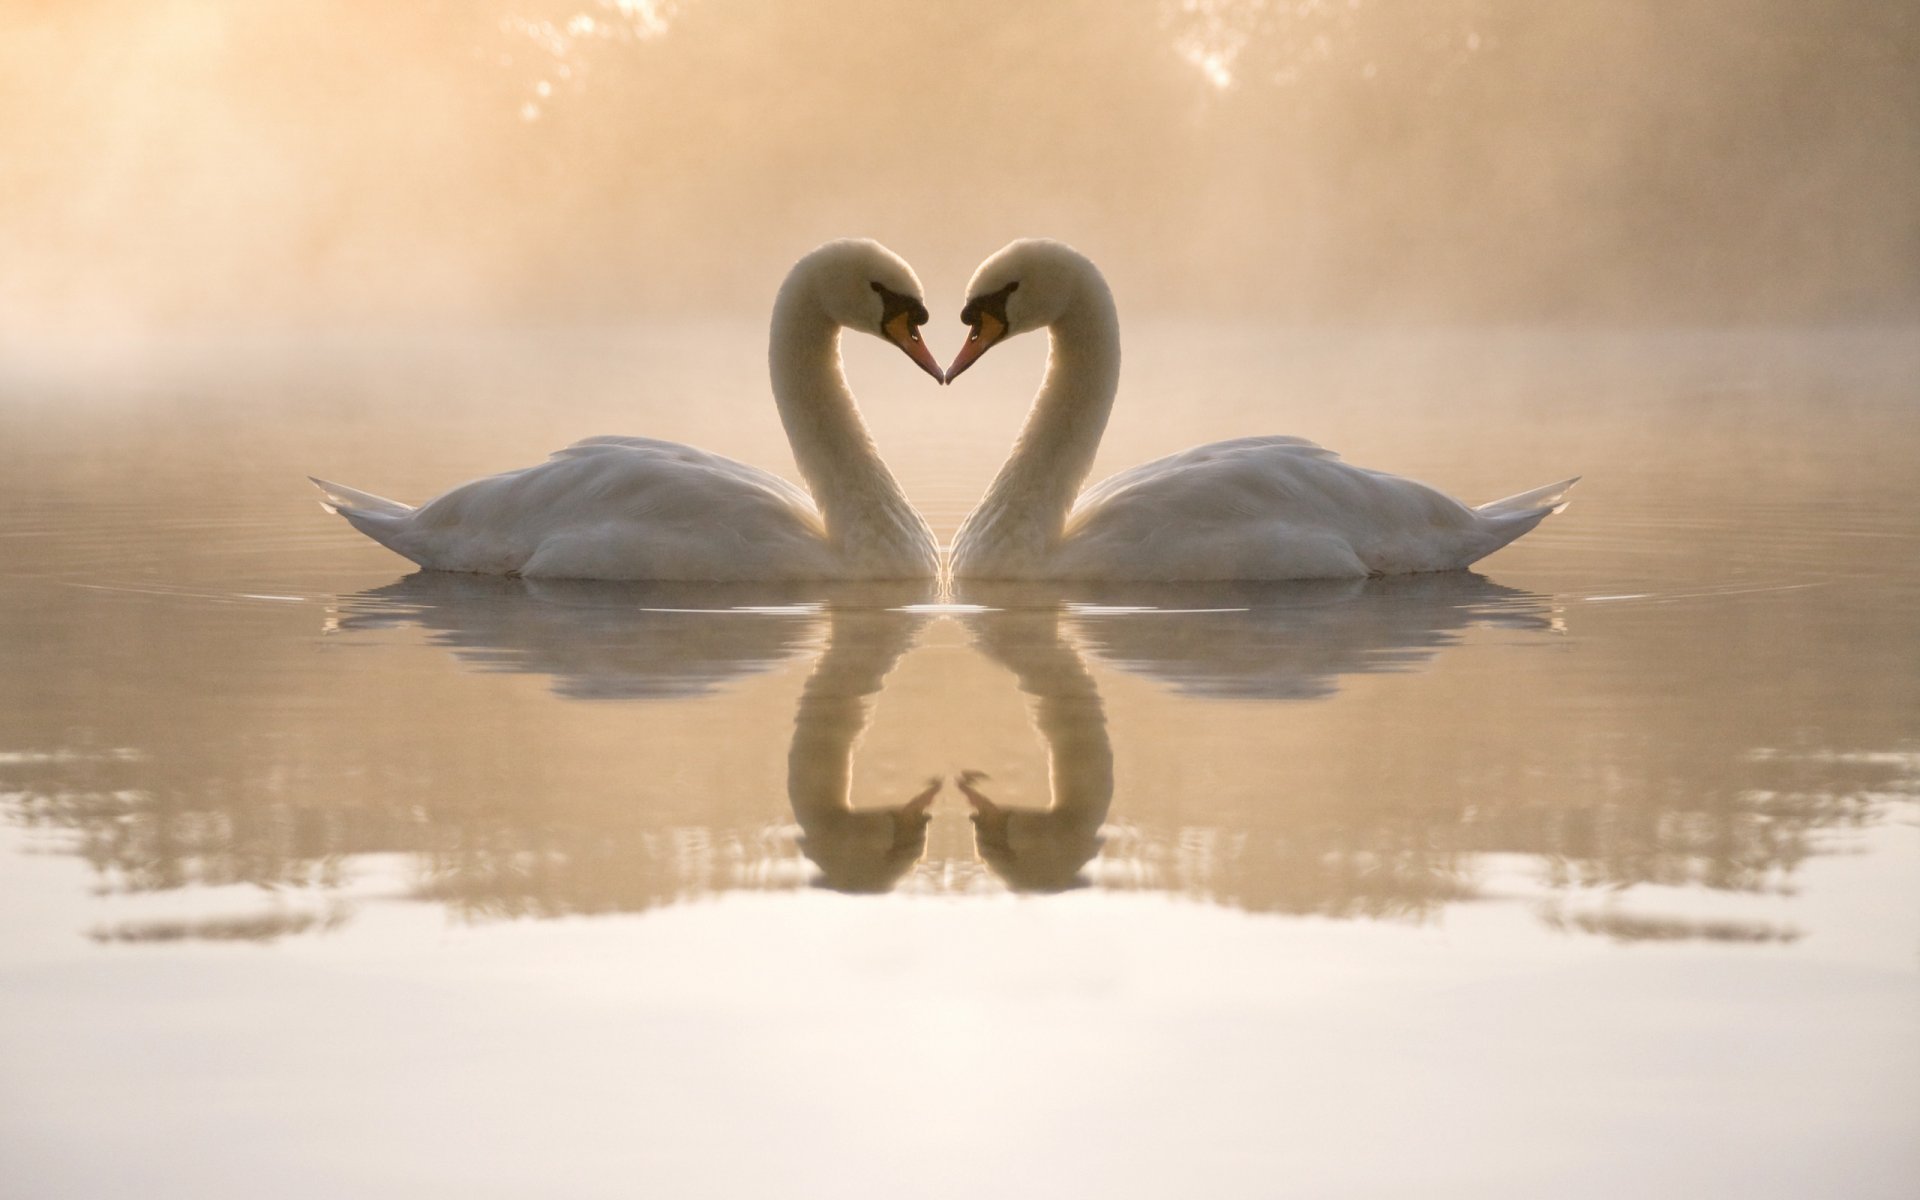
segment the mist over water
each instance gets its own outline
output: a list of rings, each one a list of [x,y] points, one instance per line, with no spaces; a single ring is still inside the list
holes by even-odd
[[[1920,419],[1920,17],[1898,3],[1390,0],[432,0],[0,0],[0,1194],[52,1198],[496,1196],[1194,1197],[1909,1197],[1920,1162]],[[1121,310],[1126,365],[1093,478],[1220,438],[1289,433],[1477,504],[1579,474],[1571,506],[1468,570],[1342,581],[1138,585],[610,583],[421,571],[318,507],[310,473],[413,503],[599,433],[668,438],[798,478],[768,383],[768,306],[789,264],[826,237],[877,236],[919,270],[943,362],[973,266],[1013,236],[1068,238],[1108,272]],[[840,353],[889,471],[945,543],[1003,463],[1048,344],[1017,337],[944,388],[876,337],[845,335]]]
[[[619,320],[641,314],[761,311],[786,264],[827,236],[875,235],[914,261],[946,312],[975,261],[1013,236],[1043,233],[1075,242],[1104,265],[1128,310],[1274,315],[1299,321],[1888,321],[1920,313],[1920,123],[1913,120],[1920,24],[1910,5],[1876,3],[1450,0],[1415,6],[1359,0],[918,4],[849,0],[777,6],[738,0],[462,0],[388,7],[337,0],[185,0],[145,5],[80,1],[0,7],[0,338],[228,324]]]

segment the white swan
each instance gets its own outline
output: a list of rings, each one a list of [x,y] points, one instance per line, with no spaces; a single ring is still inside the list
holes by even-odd
[[[918,333],[927,316],[918,279],[904,261],[874,241],[849,239],[827,243],[796,262],[779,291],[772,315],[769,360],[772,389],[798,467],[812,494],[767,471],[686,445],[637,437],[593,437],[569,446],[539,465],[469,482],[417,508],[315,478],[330,508],[372,539],[429,569],[556,578],[692,581],[933,578],[938,572],[937,543],[877,453],[842,371],[838,342],[842,327],[889,339],[938,380],[942,372]]]
[[[1057,241],[1032,239],[1013,242],[977,268],[962,315],[973,331],[945,375],[949,383],[999,340],[1033,330],[1050,329],[1048,370],[1018,441],[983,500],[962,524],[952,548],[951,569],[955,578],[1194,581],[1346,578],[1463,568],[1515,539],[1564,506],[1572,479],[1473,508],[1415,481],[1343,464],[1333,453],[1296,437],[1249,437],[1207,444],[1127,470],[1081,492],[1116,397],[1120,360],[1118,320],[1111,292],[1097,268],[1084,256]]]

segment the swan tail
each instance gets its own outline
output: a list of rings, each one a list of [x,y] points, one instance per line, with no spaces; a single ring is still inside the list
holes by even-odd
[[[1483,517],[1498,519],[1538,519],[1560,512],[1570,502],[1566,495],[1581,478],[1577,476],[1562,481],[1481,505],[1475,511]]]
[[[1470,557],[1458,565],[1465,566],[1516,540],[1536,527],[1548,516],[1560,512],[1567,504],[1566,494],[1580,478],[1576,477],[1482,505],[1473,511],[1479,522],[1479,536],[1473,540]]]
[[[352,520],[355,515],[373,517],[399,517],[410,515],[414,510],[405,504],[315,477],[308,476],[310,480],[324,495],[323,508]]]
[[[325,496],[322,507],[346,520],[356,530],[391,550],[423,566],[428,565],[411,546],[416,539],[410,535],[411,519],[416,510],[408,505],[313,477],[309,477]]]

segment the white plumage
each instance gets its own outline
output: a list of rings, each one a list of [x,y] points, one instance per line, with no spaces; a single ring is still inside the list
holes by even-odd
[[[929,529],[904,496],[873,446],[842,372],[837,340],[842,327],[888,337],[937,377],[939,373],[917,332],[926,315],[918,281],[904,261],[871,240],[830,242],[796,263],[775,301],[769,360],[774,395],[808,491],[760,468],[683,444],[639,437],[593,437],[558,451],[542,464],[465,483],[417,508],[315,478],[331,508],[372,539],[428,569],[552,578],[693,581],[930,578],[938,572],[937,550]]]
[[[416,509],[316,479],[332,507],[361,532],[422,566],[440,570],[570,579],[748,580],[789,577],[831,577],[837,563],[818,512],[807,493],[764,470],[682,444],[638,438],[595,438],[558,451],[546,463],[465,483]]]
[[[1060,243],[1038,239],[1015,242],[982,264],[968,290],[974,334],[948,373],[949,381],[998,339],[1047,327],[1053,339],[1047,374],[1015,448],[980,505],[964,521],[953,546],[952,571],[958,578],[1193,581],[1350,578],[1463,568],[1510,542],[1562,507],[1577,477],[1474,508],[1416,481],[1353,466],[1305,439],[1277,436],[1240,438],[1203,445],[1123,471],[1081,492],[1117,392],[1120,356],[1117,315],[1110,291],[1092,262]]]

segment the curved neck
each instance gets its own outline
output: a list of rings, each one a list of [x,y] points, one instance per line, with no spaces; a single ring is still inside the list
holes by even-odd
[[[894,611],[831,615],[825,648],[805,684],[796,713],[788,760],[788,795],[805,854],[824,872],[829,887],[854,891],[884,891],[917,860],[924,844],[925,815],[937,787],[901,805],[856,810],[851,803],[854,748],[870,721],[872,703],[887,676],[909,648],[923,619]]]
[[[1085,663],[1056,627],[1051,642],[1036,646],[1026,655],[1008,659],[1018,672],[1022,689],[1034,698],[1034,722],[1048,748],[1052,803],[1049,815],[1063,832],[1091,839],[1105,819],[1111,803],[1114,784],[1112,751],[1098,687]]]
[[[975,626],[981,650],[1016,673],[1022,690],[1032,697],[1033,722],[1048,749],[1051,804],[1047,809],[999,808],[997,831],[987,819],[977,822],[982,853],[991,867],[1017,889],[1048,891],[1072,886],[1082,868],[1098,853],[1114,790],[1113,755],[1098,687],[1081,657],[1059,627],[1060,609],[1042,614],[985,614]],[[983,797],[969,791],[978,809]]]
[[[871,699],[878,694],[885,679],[909,647],[920,620],[906,614],[884,611],[872,614],[832,614],[824,648],[802,689],[789,750],[788,795],[802,826],[849,811],[853,751],[869,720]]]
[[[967,525],[979,531],[994,530],[995,541],[1040,543],[1048,547],[1062,536],[1067,517],[1091,469],[1111,413],[1119,382],[1120,346],[1117,311],[1108,287],[1096,275],[1084,284],[1067,312],[1049,327],[1050,347],[1046,373],[1014,448]]]
[[[797,466],[821,512],[829,540],[864,544],[901,542],[911,557],[919,557],[916,532],[926,528],[880,457],[845,378],[839,351],[840,326],[830,318],[802,280],[790,278],[776,300],[770,331],[769,366],[773,394]]]

